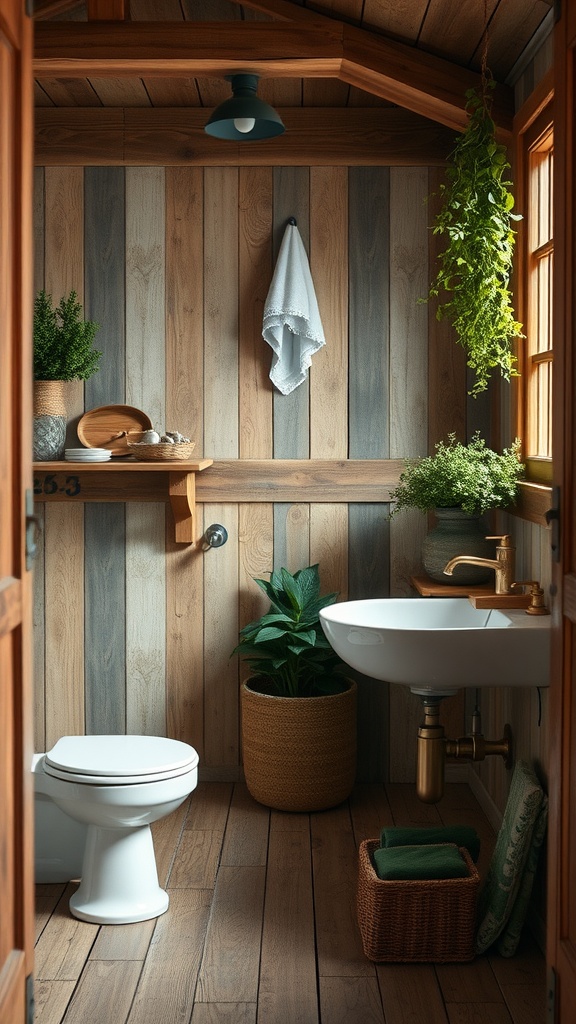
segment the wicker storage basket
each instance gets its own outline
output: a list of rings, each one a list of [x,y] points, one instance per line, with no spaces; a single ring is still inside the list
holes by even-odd
[[[128,441],[127,446],[128,451],[135,456],[138,461],[185,461],[190,459],[197,443],[193,441],[178,443],[163,443],[147,444]]]
[[[474,958],[474,941],[476,926],[476,903],[479,885],[479,874],[466,848],[459,848],[469,870],[469,876],[464,878],[424,880],[388,881],[380,879],[376,873],[372,859],[373,852],[379,845],[378,840],[365,840],[360,845],[357,907],[359,924],[364,952],[370,960],[378,962],[456,962],[469,961]]]

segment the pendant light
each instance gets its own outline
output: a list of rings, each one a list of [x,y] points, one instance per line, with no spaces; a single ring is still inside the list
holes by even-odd
[[[221,139],[241,141],[266,139],[282,134],[286,128],[277,112],[269,105],[257,97],[256,92],[259,79],[257,75],[243,73],[227,76],[227,80],[231,82],[233,96],[221,104],[216,108],[205,126],[205,130],[208,134]]]

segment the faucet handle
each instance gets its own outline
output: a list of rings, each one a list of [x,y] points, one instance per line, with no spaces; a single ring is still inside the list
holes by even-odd
[[[517,587],[530,587],[530,604],[526,610],[527,614],[536,615],[545,615],[549,614],[549,610],[545,604],[544,597],[544,591],[538,580],[527,580],[525,581],[518,581],[511,584],[511,590]]]
[[[512,537],[508,534],[503,535],[488,536],[484,539],[489,540],[496,540],[500,542],[499,546],[505,548],[509,548],[513,547],[512,542]]]

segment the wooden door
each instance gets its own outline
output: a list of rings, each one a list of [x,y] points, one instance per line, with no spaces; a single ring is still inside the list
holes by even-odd
[[[3,1024],[25,1024],[32,963],[33,933],[33,894],[31,766],[31,575],[26,566],[25,540],[26,490],[31,487],[31,310],[32,104],[31,25],[25,11],[25,0],[2,0],[0,7],[0,1019]]]
[[[559,1020],[563,1024],[573,1020],[576,1003],[576,516],[576,441],[574,437],[576,397],[576,259],[575,191],[576,45],[576,4],[563,0],[561,15],[555,29],[554,172],[555,305],[554,310],[554,476],[559,488],[559,542],[554,569],[554,581],[557,591],[553,644],[550,717],[553,740],[551,744],[549,847],[548,925],[549,994],[548,1021]]]

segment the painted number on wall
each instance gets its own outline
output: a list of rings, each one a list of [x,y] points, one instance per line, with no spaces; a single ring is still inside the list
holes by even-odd
[[[80,480],[78,476],[73,475],[55,474],[46,474],[43,476],[38,476],[34,478],[34,494],[48,496],[58,494],[62,494],[72,497],[77,496],[81,490]]]

